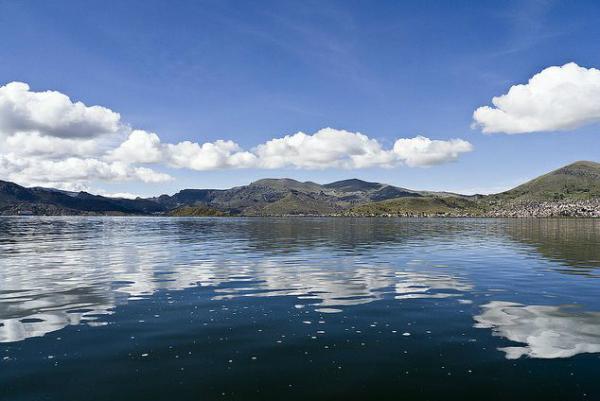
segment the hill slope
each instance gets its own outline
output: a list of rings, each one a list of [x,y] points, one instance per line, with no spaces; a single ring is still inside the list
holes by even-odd
[[[536,178],[513,189],[503,193],[491,196],[493,198],[501,200],[517,202],[522,201],[549,201],[572,200],[584,200],[600,197],[600,163],[596,163],[587,161],[580,161],[568,165]]]
[[[305,215],[327,215],[374,216],[383,215],[406,216],[558,216],[600,216],[600,164],[592,162],[577,162],[551,172],[503,193],[486,196],[466,196],[452,193],[417,191],[385,184],[352,179],[322,185],[312,182],[301,182],[290,179],[262,179],[248,185],[225,189],[185,189],[171,196],[167,195],[146,199],[138,198],[134,200],[109,198],[82,192],[69,192],[44,188],[26,188],[10,182],[0,181],[0,214],[18,214],[23,212],[46,215],[93,214],[155,214],[205,216],[237,215],[254,216]]]
[[[477,202],[464,197],[443,197],[432,196],[428,197],[406,197],[382,201],[363,204],[350,209],[344,214],[359,216],[380,216],[384,215],[413,217],[426,216],[452,216],[456,217],[465,216],[478,216],[483,214],[483,209]]]
[[[165,209],[160,205],[150,200],[140,199],[135,200],[111,198],[95,195],[84,192],[69,192],[44,188],[26,188],[16,184],[0,180],[0,214],[17,214],[26,212],[35,214],[50,215],[104,214],[148,214],[161,212]]]
[[[215,190],[185,189],[172,196],[163,195],[153,199],[167,209],[172,209],[185,205],[214,208],[231,214],[260,215],[334,214],[344,209],[359,204],[407,196],[421,196],[419,192],[384,184],[367,182],[357,179],[345,180],[323,185],[312,182],[301,182],[291,179],[262,179],[247,185],[224,190]]]

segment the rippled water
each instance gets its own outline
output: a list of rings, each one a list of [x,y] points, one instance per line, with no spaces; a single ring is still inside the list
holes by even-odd
[[[0,399],[15,400],[300,400],[329,399],[418,400],[563,400],[600,399],[600,220],[378,219],[309,218],[287,219],[51,218],[0,218]]]

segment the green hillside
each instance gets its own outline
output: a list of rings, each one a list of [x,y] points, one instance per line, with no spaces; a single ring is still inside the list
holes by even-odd
[[[506,192],[488,197],[491,200],[499,200],[515,202],[540,201],[561,201],[565,200],[570,201],[600,198],[600,163],[585,161],[579,161],[558,169],[534,179],[513,189]]]
[[[475,202],[463,197],[404,197],[401,198],[369,203],[357,206],[350,209],[348,214],[353,215],[368,215],[419,216],[424,215],[428,216],[443,215],[463,216],[466,215],[480,215],[482,212],[481,207]]]
[[[338,212],[342,209],[328,198],[323,196],[292,191],[283,197],[283,198],[268,204],[246,210],[243,214],[250,215],[272,216],[285,215],[330,215]]]
[[[173,210],[168,213],[169,216],[184,217],[193,217],[216,216],[224,216],[227,214],[218,210],[206,207],[200,206],[184,206]]]
[[[600,217],[600,163],[580,161],[555,170],[503,193],[486,196],[466,196],[452,193],[425,191],[417,191],[385,184],[354,179],[344,180],[322,185],[310,181],[302,182],[291,179],[262,179],[248,185],[225,189],[185,189],[173,195],[163,195],[154,198],[121,199],[104,197],[83,192],[68,192],[45,188],[26,188],[13,183],[0,181],[0,214],[14,215],[25,212],[38,215],[105,214],[167,215],[174,216],[253,216],[320,215],[375,216],[382,215],[405,216],[479,216],[502,217]]]

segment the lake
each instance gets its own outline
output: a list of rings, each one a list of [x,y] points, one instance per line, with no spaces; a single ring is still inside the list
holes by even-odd
[[[510,219],[196,218],[86,217],[0,217],[0,399],[5,400],[534,400],[600,400],[600,220],[538,219]]]

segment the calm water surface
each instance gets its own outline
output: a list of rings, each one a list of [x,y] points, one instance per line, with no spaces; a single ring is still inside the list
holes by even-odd
[[[600,220],[444,220],[307,218],[297,219],[39,218],[0,218],[0,400],[550,400],[599,400],[600,394]]]

